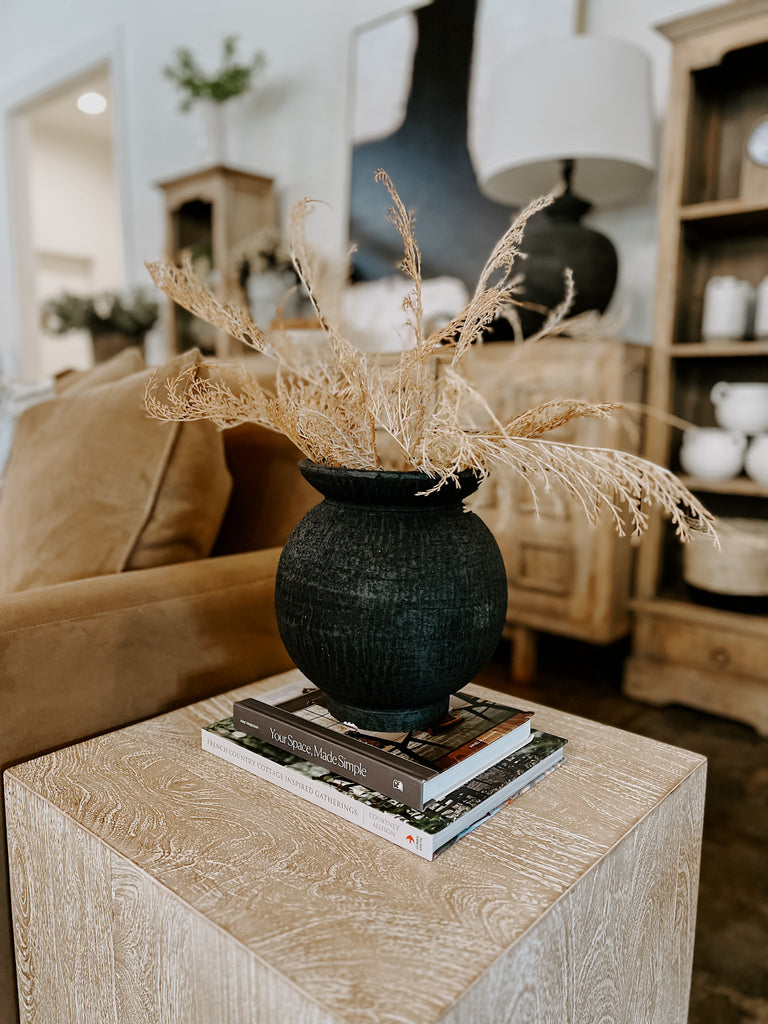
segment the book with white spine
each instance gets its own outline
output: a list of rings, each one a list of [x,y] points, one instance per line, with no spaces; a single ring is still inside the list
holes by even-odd
[[[331,772],[321,766],[266,743],[237,729],[231,717],[202,728],[203,749],[249,772],[417,855],[428,861],[515,799],[555,768],[562,761],[566,739],[535,731],[526,745],[461,785],[448,795],[429,802],[422,811],[415,809]]]

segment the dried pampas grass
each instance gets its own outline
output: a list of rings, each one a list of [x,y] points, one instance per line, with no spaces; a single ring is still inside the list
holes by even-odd
[[[515,472],[527,482],[535,504],[539,489],[560,485],[593,522],[607,508],[619,532],[643,533],[651,506],[659,506],[671,519],[681,541],[700,531],[715,538],[712,516],[669,470],[626,452],[555,442],[541,435],[576,418],[612,416],[621,406],[565,399],[549,402],[501,422],[464,372],[464,358],[491,322],[519,304],[521,278],[514,270],[528,219],[551,202],[551,196],[529,203],[494,247],[467,307],[449,323],[426,337],[423,329],[421,259],[412,218],[385,172],[376,175],[392,196],[389,218],[403,240],[404,254],[400,267],[413,284],[403,306],[414,341],[394,360],[379,359],[352,346],[337,325],[305,240],[304,223],[314,204],[308,199],[293,206],[288,238],[294,267],[312,302],[326,341],[307,351],[276,332],[267,336],[245,311],[221,304],[195,276],[188,260],[178,267],[165,260],[147,265],[156,285],[181,306],[253,349],[272,357],[276,365],[275,388],[264,388],[247,370],[230,363],[188,367],[169,379],[167,369],[154,375],[147,386],[146,405],[150,415],[165,421],[209,419],[224,428],[251,421],[286,435],[309,459],[321,464],[361,469],[421,470],[435,480],[435,488],[455,480],[460,471],[472,469],[483,477],[496,468]],[[571,301],[574,283],[566,271],[563,303],[551,313],[537,338],[561,331]]]

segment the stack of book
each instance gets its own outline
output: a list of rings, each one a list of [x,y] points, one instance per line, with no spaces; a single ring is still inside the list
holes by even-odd
[[[452,697],[448,716],[434,727],[405,734],[365,733],[330,716],[322,693],[305,680],[271,692],[264,701],[250,698],[234,702],[232,716],[202,729],[202,748],[429,860],[505,806],[553,770],[562,761],[566,740],[531,728],[532,714],[461,691]]]

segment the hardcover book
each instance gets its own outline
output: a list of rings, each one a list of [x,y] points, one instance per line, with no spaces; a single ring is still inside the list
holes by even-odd
[[[428,802],[453,791],[463,782],[528,742],[531,734],[531,713],[480,698],[465,691],[452,695],[448,715],[431,728],[396,734],[362,732],[350,723],[340,722],[331,715],[325,704],[325,694],[311,686],[297,683],[297,692],[286,699],[285,692],[281,693],[279,704],[248,697],[233,704],[233,719],[237,729],[322,766],[338,775],[377,791],[419,810]]]
[[[420,811],[329,771],[320,765],[268,744],[237,729],[231,717],[202,728],[202,745],[205,750],[331,812],[429,861],[548,774],[562,761],[566,739],[536,731],[525,746],[464,783],[448,795],[431,801]]]

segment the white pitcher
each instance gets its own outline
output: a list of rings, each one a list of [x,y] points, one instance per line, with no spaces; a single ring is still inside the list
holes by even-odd
[[[747,335],[754,299],[754,289],[748,282],[732,276],[713,276],[705,286],[701,332],[703,340],[714,341],[743,339]]]

